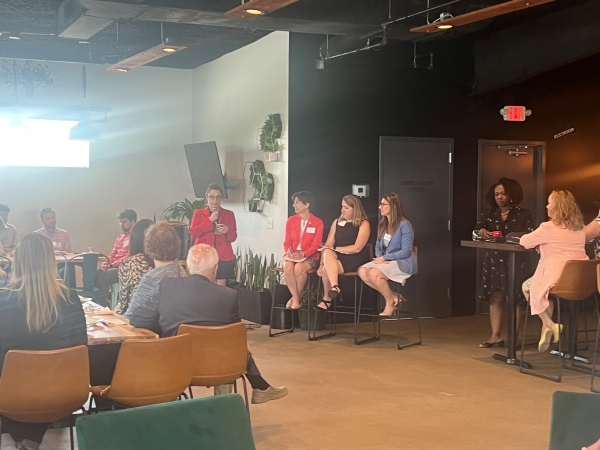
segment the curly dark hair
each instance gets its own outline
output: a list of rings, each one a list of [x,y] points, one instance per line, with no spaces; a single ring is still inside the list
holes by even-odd
[[[151,226],[146,230],[144,244],[146,254],[156,261],[172,261],[177,259],[181,252],[182,245],[181,240],[172,226],[165,222],[160,222]]]
[[[523,199],[523,191],[522,187],[518,181],[513,179],[501,177],[498,182],[493,184],[489,189],[485,197],[485,198],[491,209],[498,208],[495,198],[494,191],[497,186],[502,185],[504,188],[506,194],[511,200],[514,205],[518,205]]]

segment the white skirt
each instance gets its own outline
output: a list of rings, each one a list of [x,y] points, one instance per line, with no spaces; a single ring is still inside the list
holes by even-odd
[[[396,261],[391,261],[387,264],[383,263],[379,264],[372,261],[360,267],[363,267],[369,269],[377,268],[390,280],[404,285],[406,281],[411,275],[404,272],[400,269]]]

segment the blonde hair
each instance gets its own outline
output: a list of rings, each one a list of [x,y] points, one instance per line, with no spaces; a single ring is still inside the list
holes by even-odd
[[[189,250],[186,262],[188,269],[191,274],[200,274],[214,268],[219,262],[219,258],[216,250],[212,247],[205,244],[198,244],[191,247]]]
[[[15,256],[12,268],[13,281],[6,287],[0,290],[18,292],[24,294],[27,329],[30,334],[42,334],[48,331],[59,319],[60,313],[59,304],[60,300],[69,301],[69,289],[57,280],[56,263],[52,243],[49,238],[39,234],[32,233],[25,236],[17,246],[15,250]]]
[[[349,194],[344,196],[342,200],[348,204],[353,210],[351,219],[353,226],[358,227],[361,225],[364,220],[367,220],[367,216],[362,205],[360,198],[353,194]],[[340,222],[345,220],[341,214],[337,221]]]
[[[378,235],[380,239],[386,231],[391,235],[395,233],[398,227],[403,220],[408,220],[403,209],[403,206],[400,197],[395,193],[384,194],[383,199],[389,203],[390,207],[390,219],[383,215],[379,223]]]
[[[551,209],[548,210],[548,214],[550,218],[555,224],[563,226],[572,231],[578,231],[583,229],[585,225],[584,224],[583,217],[579,207],[576,202],[574,196],[567,190],[553,190],[550,196],[553,200],[554,203]]]

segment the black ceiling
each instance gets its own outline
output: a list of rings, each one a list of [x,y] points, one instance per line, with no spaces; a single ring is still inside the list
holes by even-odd
[[[62,2],[58,0],[0,0],[0,57],[100,63],[113,63],[161,43],[161,21],[164,27],[164,36],[169,37],[174,44],[187,45],[187,49],[154,62],[149,65],[188,69],[197,67],[257,40],[276,29],[323,34],[361,36],[380,30],[380,24],[388,19],[388,0],[302,0],[256,21],[228,20],[222,13],[240,4],[239,0],[118,0],[108,1],[79,0],[87,6],[99,5],[106,10],[116,5],[141,9],[133,18],[124,18],[112,23],[90,38],[85,45],[80,40],[57,37],[57,8]],[[447,39],[488,26],[489,30],[501,29],[586,0],[559,0],[553,3],[495,19],[491,25],[489,21],[474,27],[461,29],[443,36]],[[428,0],[392,0],[392,17],[397,18],[423,10]],[[392,39],[409,40],[416,38],[408,31],[410,27],[425,23],[424,15],[394,24],[390,35]],[[463,0],[443,10],[449,10],[455,15],[501,2],[501,0]],[[443,4],[449,0],[431,0],[431,6]],[[20,36],[19,40],[9,39],[10,36]],[[432,20],[440,14],[431,13]]]

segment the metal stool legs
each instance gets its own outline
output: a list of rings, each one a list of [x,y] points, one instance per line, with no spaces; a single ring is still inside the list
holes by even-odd
[[[357,297],[355,293],[355,305],[357,304],[357,298],[358,300],[358,307],[355,306],[355,321],[354,340],[355,345],[359,345],[374,341],[380,340],[381,332],[381,323],[378,317],[376,309],[376,302],[372,302],[372,309],[371,314],[362,314],[362,302],[364,283],[361,279],[361,284],[360,295]],[[361,316],[365,316],[372,317],[373,329],[373,335],[367,338],[360,340],[358,339],[358,335]]]
[[[285,305],[281,306],[275,306],[275,296],[276,288],[275,286],[272,293],[272,297],[271,314],[269,328],[269,337],[273,337],[280,336],[286,334],[293,333],[295,328],[294,327],[294,310],[285,308]],[[280,310],[289,311],[292,317],[291,328],[280,331],[274,333],[272,330],[273,318],[274,310]]]
[[[396,318],[397,322],[397,349],[401,350],[407,347],[417,345],[421,345],[422,341],[421,328],[421,320],[419,312],[418,292],[417,285],[417,280],[415,276],[413,276],[414,291],[413,292],[413,300],[407,300],[406,303],[412,302],[414,305],[414,312],[406,311],[401,311],[402,302],[399,302],[396,312],[397,316]],[[408,318],[417,320],[418,334],[418,341],[408,343],[401,345],[400,342],[400,322],[402,319],[401,314],[409,315]],[[397,294],[400,295],[400,290],[402,286],[400,283],[397,283]]]

